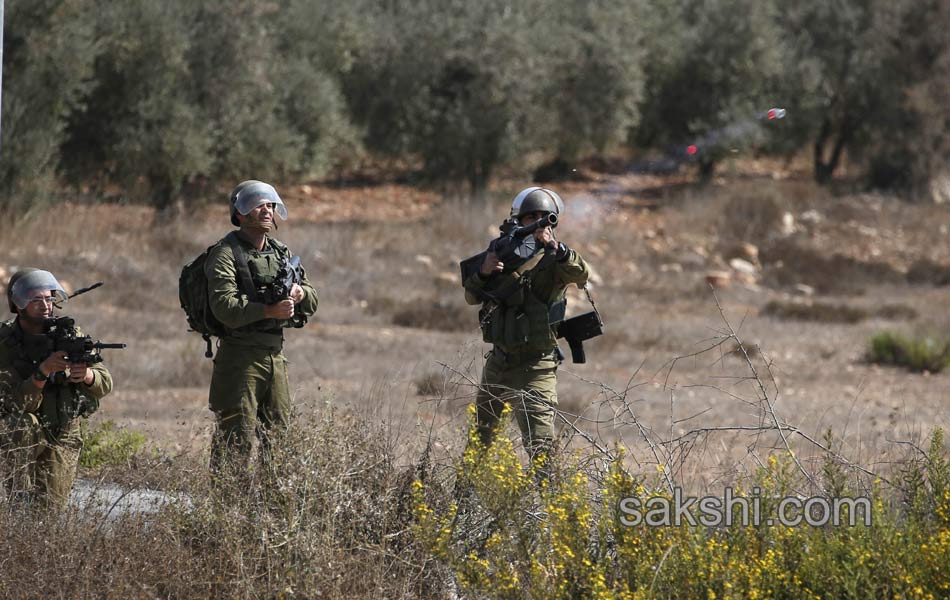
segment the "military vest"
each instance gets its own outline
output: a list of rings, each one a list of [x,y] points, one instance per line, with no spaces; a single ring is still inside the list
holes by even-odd
[[[554,281],[555,267],[552,255],[547,259],[539,255],[514,272],[494,275],[489,290],[504,290],[503,299],[484,303],[479,313],[480,323],[484,341],[493,344],[508,353],[541,353],[552,351],[556,345],[557,323],[563,319],[565,306],[565,286],[556,286]]]
[[[245,255],[250,277],[250,285],[242,277],[236,256],[235,265],[238,272],[238,289],[253,301],[261,302],[263,290],[273,284],[277,276],[284,258],[290,254],[286,246],[272,238],[268,237],[263,250],[250,249],[246,243],[240,242],[241,248]],[[287,323],[274,319],[263,319],[237,329],[241,332],[266,332],[281,335],[281,328]]]
[[[61,372],[44,386],[43,397],[37,416],[48,438],[53,439],[57,438],[64,427],[77,418],[94,413],[99,407],[99,400],[85,393],[80,385],[67,382]],[[45,334],[26,334],[16,323],[14,319],[0,324],[0,369],[12,370],[21,381],[31,378],[37,367],[46,358]],[[14,393],[5,389],[4,393]]]

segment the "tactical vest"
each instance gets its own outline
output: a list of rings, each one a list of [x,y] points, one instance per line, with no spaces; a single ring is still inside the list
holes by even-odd
[[[552,351],[556,345],[557,323],[563,319],[566,303],[564,286],[554,286],[554,263],[550,260],[546,261],[539,255],[536,260],[531,260],[520,269],[511,273],[495,275],[491,287],[496,290],[513,290],[511,294],[506,293],[504,299],[484,303],[479,313],[480,322],[484,341],[498,347],[505,352],[514,354],[525,353],[542,353]]]
[[[43,387],[43,398],[37,416],[48,438],[52,440],[58,437],[64,427],[77,418],[92,414],[99,408],[99,400],[85,393],[80,385],[67,382],[60,372]],[[37,367],[45,358],[45,344],[32,342],[42,342],[45,335],[27,334],[12,320],[0,324],[0,343],[3,347],[2,352],[7,358],[8,364],[0,364],[0,368],[12,369],[21,381],[31,378]],[[43,347],[42,351],[34,350]]]
[[[250,282],[245,281],[246,274],[242,275],[240,265],[235,257],[235,267],[238,272],[238,289],[253,301],[261,301],[262,291],[274,282],[279,272],[282,260],[289,255],[289,250],[285,245],[273,239],[268,237],[263,250],[249,249],[246,244],[241,246],[246,258],[250,278]],[[280,335],[282,327],[289,323],[273,319],[263,319],[247,325],[236,330],[240,332],[265,332]]]

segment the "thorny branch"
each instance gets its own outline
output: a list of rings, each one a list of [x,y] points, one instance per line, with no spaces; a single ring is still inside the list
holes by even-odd
[[[851,469],[890,484],[884,476],[846,458],[835,450],[779,416],[775,404],[780,391],[773,369],[773,362],[758,349],[758,354],[763,360],[764,372],[755,364],[754,357],[727,316],[714,289],[713,297],[724,328],[708,339],[701,350],[676,357],[659,370],[665,372],[661,385],[669,395],[669,425],[666,441],[634,410],[629,393],[656,380],[658,373],[650,380],[640,380],[639,376],[646,361],[642,362],[620,391],[606,384],[586,378],[565,368],[567,374],[600,390],[601,405],[609,409],[607,416],[578,414],[556,409],[557,418],[570,430],[570,436],[582,438],[590,448],[607,462],[615,462],[617,457],[600,433],[600,426],[609,425],[622,438],[622,428],[630,426],[645,443],[660,469],[665,484],[672,491],[675,486],[673,474],[675,468],[681,468],[697,444],[714,434],[725,432],[750,432],[755,438],[747,448],[748,454],[760,467],[765,468],[756,451],[760,438],[767,434],[776,434],[784,451],[790,458],[801,476],[815,489],[821,487],[815,476],[808,471],[793,449],[792,439],[797,438]],[[684,418],[675,419],[675,391],[678,386],[684,389],[699,387],[713,389],[727,397],[757,408],[760,416],[758,424],[720,425],[698,427],[676,434],[674,426],[699,417],[711,409],[707,408]],[[679,386],[671,382],[673,370],[681,360],[697,358],[715,350],[720,352],[719,363],[731,354],[739,358],[749,374],[726,378],[736,382],[750,382],[756,392],[754,400],[714,385],[698,384]],[[475,379],[443,363],[438,364],[475,388],[481,385]],[[724,344],[734,342],[734,347],[724,352]]]

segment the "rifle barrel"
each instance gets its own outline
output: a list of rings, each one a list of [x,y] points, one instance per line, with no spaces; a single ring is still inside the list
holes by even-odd
[[[559,218],[553,213],[549,213],[543,218],[530,225],[517,228],[512,231],[513,238],[523,239],[537,230],[550,226],[556,226]]]
[[[79,289],[72,294],[67,297],[70,299],[93,290],[103,285],[103,282],[99,282],[87,287]]]

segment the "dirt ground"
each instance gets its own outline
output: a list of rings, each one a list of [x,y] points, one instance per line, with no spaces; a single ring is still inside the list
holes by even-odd
[[[786,444],[772,427],[777,423],[794,427],[818,443],[831,427],[835,452],[876,472],[935,427],[947,428],[948,374],[918,374],[866,362],[869,338],[882,330],[945,338],[950,296],[950,209],[911,204],[887,196],[826,190],[769,164],[749,163],[703,188],[679,178],[589,172],[586,180],[553,184],[568,204],[557,235],[585,256],[596,272],[590,288],[606,324],[606,335],[586,343],[588,363],[562,365],[559,392],[565,434],[576,448],[628,446],[628,461],[649,473],[661,461],[683,478],[704,485],[752,468],[767,448]],[[281,187],[292,217],[276,234],[299,255],[321,298],[317,318],[302,330],[288,331],[285,352],[291,363],[291,380],[301,411],[330,402],[390,422],[395,443],[404,444],[409,455],[432,436],[447,456],[460,451],[466,413],[484,353],[474,309],[463,304],[457,261],[482,250],[506,214],[506,205],[524,183],[500,182],[481,200],[441,199],[440,195],[396,185],[331,187],[314,184]],[[224,204],[191,209],[173,219],[141,206],[74,204],[54,208],[2,233],[0,266],[26,265],[47,268],[75,287],[105,280],[105,287],[70,301],[66,308],[93,337],[127,343],[129,349],[107,353],[117,386],[95,417],[147,432],[155,444],[173,452],[206,453],[211,425],[206,399],[211,366],[200,337],[188,332],[175,292],[181,266],[229,230]],[[807,461],[817,447],[798,434],[785,434]],[[571,311],[586,311],[587,300],[578,292],[571,293]],[[733,333],[744,342],[751,359],[738,352]],[[814,320],[791,319],[789,307]]]

